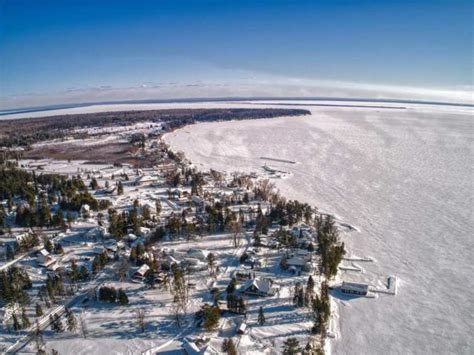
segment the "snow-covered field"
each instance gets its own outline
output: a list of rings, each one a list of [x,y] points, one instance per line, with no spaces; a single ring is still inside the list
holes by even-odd
[[[333,213],[360,231],[346,235],[344,240],[351,254],[359,256],[373,256],[378,262],[364,263],[362,272],[344,271],[342,279],[368,282],[373,286],[383,286],[390,274],[399,278],[398,296],[379,295],[378,299],[360,298],[338,300],[340,337],[331,345],[335,354],[473,354],[474,304],[472,296],[474,267],[472,261],[474,220],[472,211],[473,185],[473,125],[472,108],[400,104],[407,109],[299,106],[313,111],[311,116],[234,122],[200,123],[168,134],[166,138],[174,150],[182,150],[198,166],[223,170],[262,171],[262,156],[298,162],[294,164],[266,160],[271,167],[291,172],[290,178],[274,180],[284,195],[316,205],[322,210]]]

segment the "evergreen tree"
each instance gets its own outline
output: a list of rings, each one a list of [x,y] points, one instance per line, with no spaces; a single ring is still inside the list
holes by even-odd
[[[285,355],[295,355],[299,354],[302,350],[296,338],[292,337],[289,337],[284,343],[283,352],[281,352]]]
[[[67,330],[70,332],[75,332],[77,328],[77,323],[76,318],[73,312],[68,308],[66,308],[66,314]]]
[[[148,206],[144,206],[146,207],[143,207],[142,216],[145,221],[150,219],[151,217],[151,215],[150,210]]]
[[[239,298],[238,305],[238,312],[242,314],[245,314],[247,312],[247,308],[244,300],[241,296],[241,298]]]
[[[35,310],[36,317],[40,317],[44,315],[41,305],[38,303],[36,303]]]
[[[214,306],[204,305],[202,309],[204,316],[204,326],[207,331],[210,331],[214,329],[218,326],[220,318],[220,310],[218,306]]]
[[[50,316],[51,328],[54,331],[58,333],[60,333],[64,331],[64,327],[62,322],[59,316],[57,314],[53,316]]]
[[[118,300],[120,305],[127,305],[129,302],[128,296],[126,294],[122,289],[119,289],[118,292]]]
[[[119,181],[117,188],[117,193],[118,195],[122,195],[124,191],[123,185],[121,181]]]
[[[52,253],[54,249],[54,246],[51,240],[48,239],[46,242],[46,244],[44,246],[46,250],[50,253]]]
[[[299,287],[298,294],[298,302],[297,306],[300,307],[304,307],[304,289],[302,286],[300,289]]]
[[[17,317],[15,313],[12,316],[13,323],[13,327],[15,331],[17,331],[22,329]]]
[[[150,287],[152,289],[154,289],[156,284],[155,275],[153,271],[149,270],[148,270],[146,274],[145,273],[144,283]]]
[[[24,308],[23,307],[21,316],[22,324],[22,329],[24,329],[30,327],[31,324],[26,314],[26,312]]]
[[[236,289],[237,283],[237,281],[235,277],[234,276],[231,280],[231,281],[227,287],[227,293],[229,294],[233,293]]]
[[[98,183],[96,179],[97,178],[92,178],[91,182],[90,183],[90,188],[93,190],[97,190],[99,187]]]
[[[258,318],[258,322],[261,326],[264,325],[266,320],[265,319],[263,308],[264,307],[260,307],[259,309]]]
[[[315,284],[313,279],[311,275],[310,275],[308,279],[307,286],[307,288],[308,292],[313,293],[314,291]]]

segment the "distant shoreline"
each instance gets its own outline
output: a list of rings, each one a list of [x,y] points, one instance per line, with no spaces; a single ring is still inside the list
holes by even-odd
[[[4,116],[16,114],[32,113],[77,108],[95,106],[129,104],[145,104],[188,103],[223,102],[229,101],[232,102],[258,101],[279,101],[283,100],[294,101],[327,101],[344,102],[379,103],[410,104],[433,105],[460,107],[467,107],[474,108],[474,104],[451,102],[435,101],[394,99],[384,98],[380,99],[374,98],[354,98],[332,97],[218,97],[214,98],[206,97],[200,98],[186,98],[154,99],[132,100],[104,101],[79,103],[71,103],[36,107],[14,108],[0,110],[0,116]],[[379,108],[402,108],[400,107],[381,107]],[[281,103],[278,105],[285,105]]]

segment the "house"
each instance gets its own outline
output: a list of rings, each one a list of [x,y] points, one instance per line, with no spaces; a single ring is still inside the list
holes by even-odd
[[[312,238],[312,228],[307,225],[303,223],[299,224],[301,225],[295,226],[290,231],[292,235],[297,238],[301,238],[308,239],[308,240]]]
[[[143,185],[147,184],[156,183],[158,180],[157,176],[143,175],[139,177],[134,181],[134,185],[138,186],[139,185]]]
[[[234,276],[236,279],[241,281],[244,280],[252,279],[252,272],[242,271],[237,270],[234,274]]]
[[[213,345],[208,344],[208,342],[198,340],[196,341],[191,340],[187,338],[184,338],[183,344],[183,348],[184,350],[187,355],[217,355],[220,353],[216,349],[211,346]]]
[[[37,254],[37,260],[39,263],[43,263],[47,258],[50,255],[48,251],[44,248],[40,250],[39,250]]]
[[[29,237],[30,233],[28,232],[20,234],[19,234],[15,236],[15,237],[17,244],[20,244],[24,239]]]
[[[150,269],[150,268],[147,264],[143,264],[138,270],[136,270],[132,276],[132,279],[138,281],[142,281],[144,278],[146,274]]]
[[[56,259],[45,249],[41,249],[38,253],[37,260],[39,265],[47,268],[56,263]]]
[[[343,293],[361,295],[365,296],[368,292],[368,288],[369,288],[368,284],[363,283],[347,282],[344,281],[341,286],[341,288],[340,288]]]
[[[96,227],[89,229],[84,236],[89,240],[97,241],[99,239],[103,238],[105,234],[105,228],[101,227]]]
[[[272,285],[272,281],[269,279],[265,279],[257,277],[257,278],[247,280],[241,288],[241,292],[249,295],[253,295],[265,297],[274,295],[275,291]]]

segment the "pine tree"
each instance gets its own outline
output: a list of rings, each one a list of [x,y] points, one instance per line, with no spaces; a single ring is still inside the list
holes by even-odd
[[[207,331],[210,331],[214,329],[218,326],[220,318],[220,310],[218,306],[212,306],[206,305],[202,307],[202,308],[204,315],[204,326]]]
[[[24,308],[22,310],[21,321],[22,319],[22,328],[24,329],[30,327],[31,324],[26,314],[26,312]]]
[[[298,291],[298,302],[297,306],[299,307],[303,307],[304,305],[304,289],[302,286]]]
[[[67,330],[70,332],[75,332],[77,328],[77,323],[76,318],[73,312],[68,308],[66,308],[66,314]]]
[[[314,291],[315,284],[313,279],[312,276],[309,276],[307,284],[307,288],[308,292],[313,293]]]
[[[123,185],[121,181],[119,181],[117,188],[117,193],[118,195],[122,195],[124,191]]]
[[[258,322],[261,326],[265,324],[265,318],[263,310],[263,307],[260,307],[259,309],[258,318]]]
[[[36,303],[35,310],[36,317],[40,317],[44,315],[41,305],[38,303]]]
[[[296,338],[292,337],[290,338],[289,338],[284,342],[283,353],[285,355],[296,355],[300,353],[302,349],[300,347],[298,342]]]
[[[20,324],[16,315],[17,314],[13,314],[12,317],[13,323],[13,327],[15,331],[21,330],[21,324]]]
[[[238,308],[238,312],[241,314],[245,314],[247,312],[246,305],[243,298],[241,298],[243,297],[239,298]]]
[[[118,300],[121,306],[122,305],[127,305],[129,302],[128,296],[126,294],[122,289],[119,289],[118,292]]]
[[[97,190],[98,188],[98,183],[96,179],[97,178],[92,178],[90,182],[90,185],[89,185],[92,190]]]
[[[51,328],[53,330],[58,333],[60,333],[64,331],[64,327],[62,322],[59,316],[56,314],[54,317],[50,316]]]
[[[237,282],[236,278],[233,277],[231,280],[231,281],[227,287],[227,293],[230,294],[234,292],[236,290]]]
[[[207,257],[208,267],[209,270],[211,275],[213,275],[215,271],[216,261],[216,259],[215,254],[211,253],[209,253]]]

